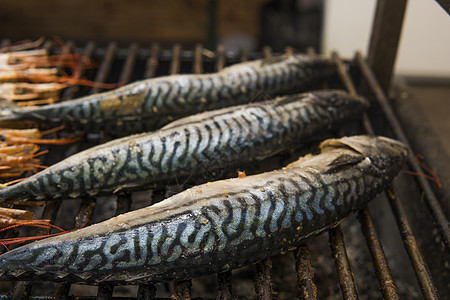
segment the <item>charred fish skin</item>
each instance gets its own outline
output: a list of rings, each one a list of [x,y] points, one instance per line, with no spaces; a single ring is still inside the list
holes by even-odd
[[[271,101],[254,103],[207,112],[178,120],[155,132],[122,138],[87,150],[74,155],[16,184],[0,190],[0,201],[50,200],[63,197],[74,197],[110,193],[135,188],[148,187],[149,184],[177,177],[186,177],[196,175],[211,175],[215,171],[225,169],[257,159],[263,159],[290,147],[304,144],[314,135],[349,118],[358,116],[367,107],[367,103],[363,98],[352,96],[340,90],[327,90],[282,97]]]
[[[255,100],[263,95],[269,95],[273,97],[280,93],[285,93],[296,89],[300,86],[309,84],[335,73],[335,65],[331,60],[318,55],[314,56],[297,54],[259,60],[237,64],[226,68],[217,73],[196,75],[174,75],[144,80],[129,84],[114,90],[85,97],[75,100],[32,108],[12,108],[4,107],[0,114],[8,118],[23,118],[46,122],[73,124],[88,132],[102,130],[104,125],[108,127],[111,133],[132,130],[124,125],[131,122],[135,124],[144,123],[151,125],[158,126],[184,116],[204,111],[243,103]]]
[[[378,194],[398,174],[407,154],[406,147],[399,142],[384,137],[356,136],[326,141],[322,144],[322,153],[312,157],[305,157],[281,170],[240,178],[218,181],[191,188],[152,206],[131,212],[77,231],[33,243],[13,250],[0,256],[0,280],[40,280],[65,281],[91,284],[110,283],[137,283],[141,281],[159,281],[188,278],[236,268],[291,249],[304,239],[336,225],[347,215],[362,208],[367,202]]]

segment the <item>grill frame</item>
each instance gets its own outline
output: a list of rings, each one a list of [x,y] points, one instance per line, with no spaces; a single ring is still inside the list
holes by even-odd
[[[372,99],[379,108],[378,115],[388,123],[390,128],[381,132],[377,129],[376,133],[395,137],[409,144],[401,126],[386,97],[386,93],[389,89],[406,4],[406,0],[393,1],[379,0],[367,63],[360,53],[356,53],[354,60],[343,61],[336,52],[332,55],[338,66],[341,83],[350,93],[359,93]],[[144,78],[156,77],[162,62],[169,65],[168,74],[180,73],[184,59],[189,59],[193,61],[191,69],[192,73],[200,74],[206,70],[205,64],[214,64],[213,70],[220,70],[225,64],[272,55],[271,47],[264,47],[261,53],[249,53],[245,48],[240,55],[226,53],[220,45],[215,52],[205,52],[200,44],[193,50],[183,50],[180,44],[175,44],[172,49],[162,49],[156,42],[148,49],[141,49],[137,43],[130,44],[128,48],[121,48],[113,41],[106,46],[98,49],[92,40],[77,52],[89,57],[104,57],[94,79],[97,83],[108,81],[115,56],[125,60],[117,82],[133,81],[133,70],[136,66],[136,61],[145,58]],[[430,272],[419,245],[420,238],[413,233],[404,204],[408,195],[404,195],[395,182],[385,192],[397,225],[400,235],[421,290],[422,296],[426,299],[439,299],[438,293]],[[367,207],[358,213],[360,225],[371,255],[382,296],[386,299],[399,299],[399,293],[389,266],[389,259],[383,250],[382,242],[377,230],[376,217],[372,218],[371,210]],[[331,251],[334,258],[341,291],[345,299],[358,299],[358,293],[344,240],[340,226],[328,232]],[[296,264],[297,282],[299,289],[299,297],[303,299],[317,299],[318,293],[315,282],[309,247],[314,241],[306,241],[293,253]],[[450,249],[448,221],[430,185],[425,179],[418,177],[416,181],[420,192],[425,194],[425,200],[445,243],[444,251]],[[29,282],[18,282],[8,294],[0,295],[0,299],[70,299],[71,284],[66,283],[56,284],[52,292],[53,296],[32,295],[33,284]],[[276,297],[271,276],[272,262],[270,258],[256,265],[255,288],[258,299],[270,299]],[[83,296],[78,299],[170,299],[168,298],[156,298],[157,289],[153,283],[138,286],[137,297],[113,297],[114,287],[109,285],[98,286],[97,296]],[[94,213],[96,200],[91,198],[83,198],[80,203],[78,213],[73,221],[76,229],[91,220]],[[237,299],[232,293],[232,271],[217,274],[217,299]],[[191,299],[192,282],[188,280],[174,283],[171,299]],[[131,194],[123,193],[116,198],[116,215],[130,210],[133,202]],[[55,221],[62,201],[54,201],[46,204],[41,217]],[[370,117],[374,120],[373,116],[363,116],[362,125],[369,134],[374,132]],[[79,93],[79,87],[74,86],[66,89],[63,94],[63,99],[69,99]],[[412,156],[415,151],[410,151],[409,164],[414,172],[421,172],[421,168]],[[392,40],[393,44],[383,49],[381,40]],[[68,41],[66,49],[75,49],[74,43]],[[94,86],[88,93],[95,93],[101,90]],[[6,39],[1,41],[2,47],[9,43]],[[450,291],[440,290],[442,296]],[[50,48],[52,43],[46,43],[44,47]],[[160,194],[154,198],[162,199],[164,195]],[[420,196],[416,196],[414,201],[420,201]],[[374,66],[373,71],[369,65]]]
[[[96,82],[106,82],[115,56],[126,55],[121,58],[124,62],[119,78],[125,82],[131,80],[133,68],[138,57],[146,57],[146,76],[154,76],[161,61],[155,58],[159,53],[162,60],[170,59],[169,70],[170,74],[179,73],[183,58],[193,59],[192,68],[194,73],[202,73],[203,48],[200,44],[192,51],[182,51],[181,45],[175,44],[172,50],[158,52],[159,46],[155,43],[149,51],[140,51],[137,44],[131,44],[127,50],[119,49],[116,43],[112,42],[104,50],[98,50],[96,54],[105,56],[95,76]],[[390,187],[386,193],[402,234],[403,241],[408,252],[424,297],[428,299],[438,299],[436,289],[426,263],[414,237],[401,201],[395,187]],[[371,253],[382,295],[387,299],[398,299],[398,293],[369,209],[365,209],[359,212],[360,225]],[[339,78],[350,93],[358,93],[349,72],[357,66],[363,79],[356,77],[359,81],[367,81],[369,88],[380,106],[384,105],[383,110],[389,110],[386,117],[389,121],[389,114],[395,117],[381,89],[377,84],[370,68],[360,54],[356,54],[354,61],[344,62],[337,53],[333,53],[333,57],[338,67]],[[328,232],[332,255],[335,261],[340,288],[345,299],[354,299],[359,297],[341,229],[337,227]],[[302,299],[317,299],[317,288],[314,282],[314,278],[308,246],[308,242],[304,242],[295,254],[298,283]],[[272,299],[275,293],[271,277],[272,260],[268,259],[256,265],[255,288],[258,299]],[[95,199],[83,198],[74,221],[74,227],[78,228],[92,219],[95,207]],[[234,299],[231,286],[232,276],[231,271],[217,275],[217,299]],[[47,296],[31,296],[33,284],[29,282],[18,282],[11,292],[11,299],[45,299]],[[188,280],[174,283],[173,299],[188,299],[191,294],[192,281]],[[116,198],[116,215],[130,210],[132,203],[131,194],[123,193]],[[156,286],[150,283],[138,287],[137,299],[156,299]],[[55,220],[62,201],[54,201],[46,204],[41,217]],[[227,59],[227,53],[220,46],[214,55],[215,71],[223,68]],[[71,285],[67,283],[57,284],[53,293],[56,298],[70,298],[69,294]],[[114,287],[110,285],[99,285],[96,299],[108,299],[113,297]],[[93,43],[89,42],[81,52],[91,56],[95,53]],[[368,133],[374,133],[368,117],[364,115],[362,123]],[[68,98],[75,95],[76,87],[71,87],[65,91],[63,97]],[[270,47],[265,47],[262,52],[265,57],[272,56]],[[393,131],[398,134],[402,129],[393,124]],[[90,93],[99,92],[99,88],[91,88]],[[89,296],[84,296],[79,299],[93,299]],[[66,46],[74,46],[69,41]],[[256,58],[254,54],[250,54],[250,58]],[[236,62],[236,56],[230,60]],[[113,299],[122,299],[120,296]]]

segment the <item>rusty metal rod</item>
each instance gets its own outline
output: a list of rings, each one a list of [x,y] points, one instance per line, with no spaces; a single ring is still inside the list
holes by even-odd
[[[203,73],[203,46],[202,44],[198,44],[195,46],[194,55],[194,59],[192,71],[196,74],[199,74]]]
[[[295,255],[296,266],[298,285],[300,289],[300,299],[310,300],[318,299],[317,292],[317,288],[313,281],[314,275],[314,270],[311,264],[310,257],[310,253],[308,248],[306,244],[301,244],[298,248],[294,255]]]
[[[274,292],[273,285],[271,281],[271,276],[272,262],[270,258],[269,258],[257,264],[256,263],[255,286],[255,291],[258,295],[258,299],[265,300],[269,300],[273,298]]]
[[[345,248],[345,245],[340,227],[339,226],[334,228],[329,231],[329,241],[337,270],[339,282],[344,299],[358,299],[357,290],[355,283],[354,278],[353,272],[351,270],[350,265]]]
[[[149,59],[148,57],[146,64],[146,69],[145,78],[151,78],[155,76],[156,74],[157,69],[159,65],[159,58],[160,48],[158,44],[154,43],[153,43],[151,47]]]
[[[95,82],[101,83],[105,83],[108,75],[110,71],[117,47],[117,43],[113,42],[111,42],[110,44],[109,42],[106,52],[105,57],[100,66],[97,73],[95,78]],[[93,94],[98,93],[101,89],[100,87],[96,86],[95,86],[91,89],[90,93]]]
[[[368,59],[369,63],[380,82],[382,88],[387,93],[389,89],[394,68],[400,36],[407,4],[407,0],[378,0],[376,11],[373,23],[368,54]]]
[[[372,220],[369,209],[366,207],[359,212],[360,222],[363,234],[364,234],[372,259],[375,269],[381,290],[385,299],[399,299],[398,293],[392,276],[390,268],[380,241]],[[353,95],[357,95],[356,89],[338,53],[333,51],[332,56],[337,65],[340,77],[349,93]],[[369,120],[366,113],[363,114],[363,124],[366,130],[369,134],[374,135],[375,133]]]
[[[358,64],[363,74],[372,90],[388,121],[397,138],[398,139],[407,145],[409,151],[408,156],[408,161],[414,172],[419,173],[423,173],[422,169],[416,160],[415,161],[414,153],[398,120],[393,111],[383,91],[377,81],[375,76],[362,56],[359,52],[356,55]],[[417,179],[421,188],[424,192],[427,205],[436,223],[448,251],[450,251],[450,231],[449,222],[443,211],[428,182],[425,178],[419,176]]]
[[[436,289],[429,270],[413,234],[411,227],[405,213],[403,205],[399,198],[396,187],[393,185],[387,189],[386,194],[388,198],[396,220],[399,227],[402,238],[414,270],[423,295],[427,299],[439,299]]]
[[[216,300],[231,300],[235,298],[232,295],[232,285],[231,280],[232,272],[230,271],[225,271],[227,272],[218,273],[217,276],[217,291]]]
[[[397,288],[395,284],[386,258],[380,241],[373,222],[369,209],[367,207],[359,211],[359,218],[362,230],[366,240],[369,250],[371,254],[378,280],[384,299],[399,299]]]
[[[223,45],[218,45],[217,47],[216,58],[217,56],[216,67],[216,71],[218,71],[222,70],[225,66],[226,59],[225,54],[225,49]]]
[[[170,75],[174,75],[179,73],[180,71],[181,61],[180,63],[181,57],[181,44],[177,43],[173,46],[172,54],[172,58],[170,68]]]
[[[129,82],[133,73],[133,71],[135,63],[139,49],[139,47],[137,43],[132,43],[128,49],[127,53],[127,57],[120,75],[119,79],[119,83],[121,84],[125,84]]]

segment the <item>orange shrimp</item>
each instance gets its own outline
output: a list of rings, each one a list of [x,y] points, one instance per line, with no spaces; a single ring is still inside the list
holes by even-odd
[[[45,144],[60,145],[72,143],[77,141],[82,137],[80,136],[58,139],[42,139],[43,136],[60,130],[64,127],[62,126],[56,128],[42,132],[35,128],[33,129],[0,129],[0,178],[17,177],[22,175],[27,171],[35,171],[38,169],[43,169],[47,167],[42,165],[37,157],[42,155],[48,152],[48,149],[40,152],[38,144]]]
[[[31,221],[35,221],[41,223],[48,223],[51,221],[49,220],[36,220],[33,213],[29,211],[25,210],[8,208],[0,207],[0,228],[3,228],[14,225],[28,223]]]
[[[0,178],[4,178],[21,176],[24,172],[29,171],[33,171],[37,169],[42,169],[47,168],[39,164],[40,162],[36,157],[44,154],[48,152],[48,150],[43,151],[36,153],[39,148],[37,145],[31,144],[23,144],[21,145],[16,145],[12,146],[0,147]]]
[[[67,87],[67,84],[57,83],[52,82],[50,83],[33,83],[16,82],[12,83],[0,83],[0,94],[2,98],[11,101],[18,101],[19,106],[29,105],[50,104],[55,102],[59,100],[60,94],[63,89]]]
[[[73,143],[80,140],[81,136],[72,137],[68,138],[60,139],[42,139],[43,136],[54,132],[63,129],[64,126],[59,126],[59,127],[46,131],[41,132],[38,128],[26,129],[10,129],[0,128],[0,145],[10,145],[25,144],[30,143],[35,144],[60,145]]]

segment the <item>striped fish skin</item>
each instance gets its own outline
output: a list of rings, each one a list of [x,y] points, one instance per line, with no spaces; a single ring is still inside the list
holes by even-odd
[[[50,200],[62,197],[75,197],[110,193],[135,188],[148,188],[149,184],[173,178],[200,175],[211,175],[214,171],[228,169],[234,165],[245,163],[253,160],[266,158],[280,151],[306,142],[311,136],[327,129],[350,117],[358,116],[368,105],[363,98],[352,96],[340,90],[327,90],[282,97],[271,101],[255,103],[216,110],[184,118],[173,122],[156,132],[121,138],[76,154],[18,183],[0,190],[0,201]]]
[[[303,158],[281,170],[240,178],[218,181],[193,187],[152,206],[124,214],[77,231],[33,243],[13,250],[0,256],[0,280],[47,280],[99,284],[103,282],[119,283],[138,283],[144,281],[159,281],[188,278],[231,269],[255,262],[295,247],[301,240],[336,225],[349,214],[360,209],[381,191],[398,174],[407,154],[406,147],[399,142],[384,137],[354,136],[324,142],[321,147],[322,152],[315,156]]]
[[[44,122],[74,124],[84,130],[90,132],[107,129],[109,134],[118,134],[122,135],[135,133],[142,129],[139,124],[145,124],[146,130],[153,130],[175,119],[207,110],[245,103],[269,95],[273,97],[281,93],[286,93],[304,85],[310,84],[330,75],[335,72],[335,65],[330,59],[317,55],[313,56],[297,54],[277,57],[236,64],[226,68],[216,73],[196,75],[173,75],[139,81],[114,90],[85,97],[75,100],[32,108],[3,108],[0,113],[4,116],[3,120],[23,118]]]

